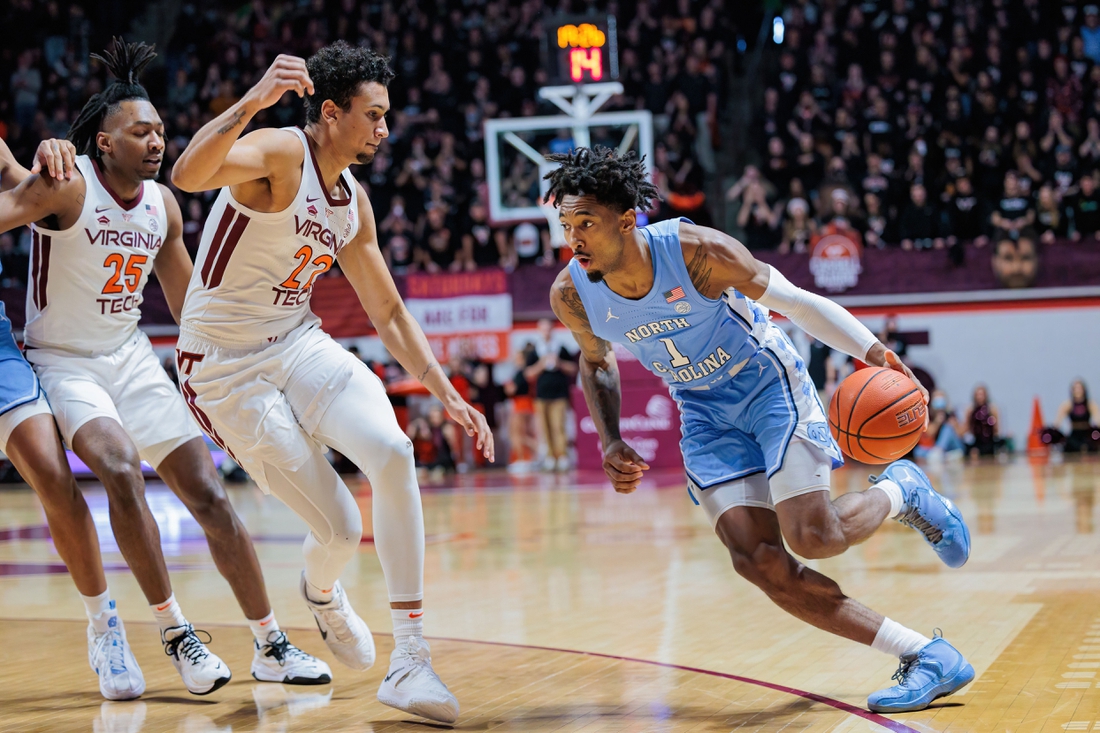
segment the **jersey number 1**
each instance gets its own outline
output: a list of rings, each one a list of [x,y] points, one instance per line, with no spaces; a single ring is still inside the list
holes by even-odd
[[[678,349],[671,338],[663,338],[658,340],[665,346],[669,353],[671,358],[670,366],[677,368],[685,366],[691,363],[690,359],[682,354]]]

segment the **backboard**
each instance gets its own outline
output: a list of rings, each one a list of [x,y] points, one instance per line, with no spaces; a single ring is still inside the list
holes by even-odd
[[[548,185],[542,178],[556,165],[546,161],[544,155],[555,152],[565,152],[576,147],[608,146],[623,152],[633,150],[644,159],[647,170],[653,172],[653,124],[651,112],[637,110],[596,113],[597,108],[622,89],[620,83],[609,83],[542,88],[538,95],[557,104],[566,115],[491,119],[485,125],[485,157],[491,219],[498,224],[537,220],[546,217],[556,244],[561,242],[556,213],[552,205],[540,204]]]

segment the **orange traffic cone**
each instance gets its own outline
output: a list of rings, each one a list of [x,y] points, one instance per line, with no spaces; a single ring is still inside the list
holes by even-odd
[[[1030,455],[1046,456],[1049,452],[1049,446],[1042,441],[1041,434],[1044,427],[1039,398],[1035,397],[1033,403],[1033,414],[1027,442],[1027,448]]]

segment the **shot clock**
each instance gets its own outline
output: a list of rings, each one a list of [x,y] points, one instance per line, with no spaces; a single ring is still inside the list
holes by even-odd
[[[615,17],[610,15],[560,15],[550,17],[546,24],[546,35],[543,41],[543,53],[550,84],[586,84],[617,80],[618,74],[616,23]]]

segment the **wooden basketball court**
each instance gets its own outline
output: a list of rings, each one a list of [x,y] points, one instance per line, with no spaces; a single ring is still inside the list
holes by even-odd
[[[691,505],[681,474],[655,475],[636,495],[617,496],[598,475],[464,475],[437,487],[425,482],[427,629],[437,670],[462,703],[459,731],[957,731],[962,733],[1100,730],[1100,541],[1094,529],[1100,462],[1036,465],[1020,460],[1009,464],[949,465],[930,472],[940,488],[957,501],[971,525],[974,549],[969,565],[955,572],[944,567],[914,532],[893,524],[842,557],[812,564],[838,580],[847,593],[926,635],[938,626],[972,661],[979,675],[971,687],[921,713],[884,717],[865,711],[866,694],[889,684],[897,663],[878,652],[826,635],[785,615],[735,573],[700,509]],[[165,656],[151,615],[111,538],[102,489],[84,486],[98,526],[110,583],[149,686],[141,701],[105,703],[87,661],[83,607],[49,539],[42,510],[29,488],[0,491],[0,731],[188,732],[267,731],[409,731],[439,729],[379,704],[374,695],[387,664],[361,674],[339,666],[325,647],[297,590],[304,525],[281,504],[250,487],[232,489],[232,500],[255,539],[277,615],[295,643],[333,664],[334,684],[312,688],[255,682],[250,676],[251,636],[226,584],[217,574],[198,527],[165,487],[151,483],[148,497],[159,525],[177,597],[190,620],[213,634],[213,648],[235,672],[231,684],[209,697],[190,696]],[[377,633],[380,658],[392,649],[384,584],[373,547],[367,540],[343,580],[354,606]],[[837,492],[863,488],[868,470],[855,466],[835,473]],[[354,483],[366,518],[370,512],[369,486]]]

